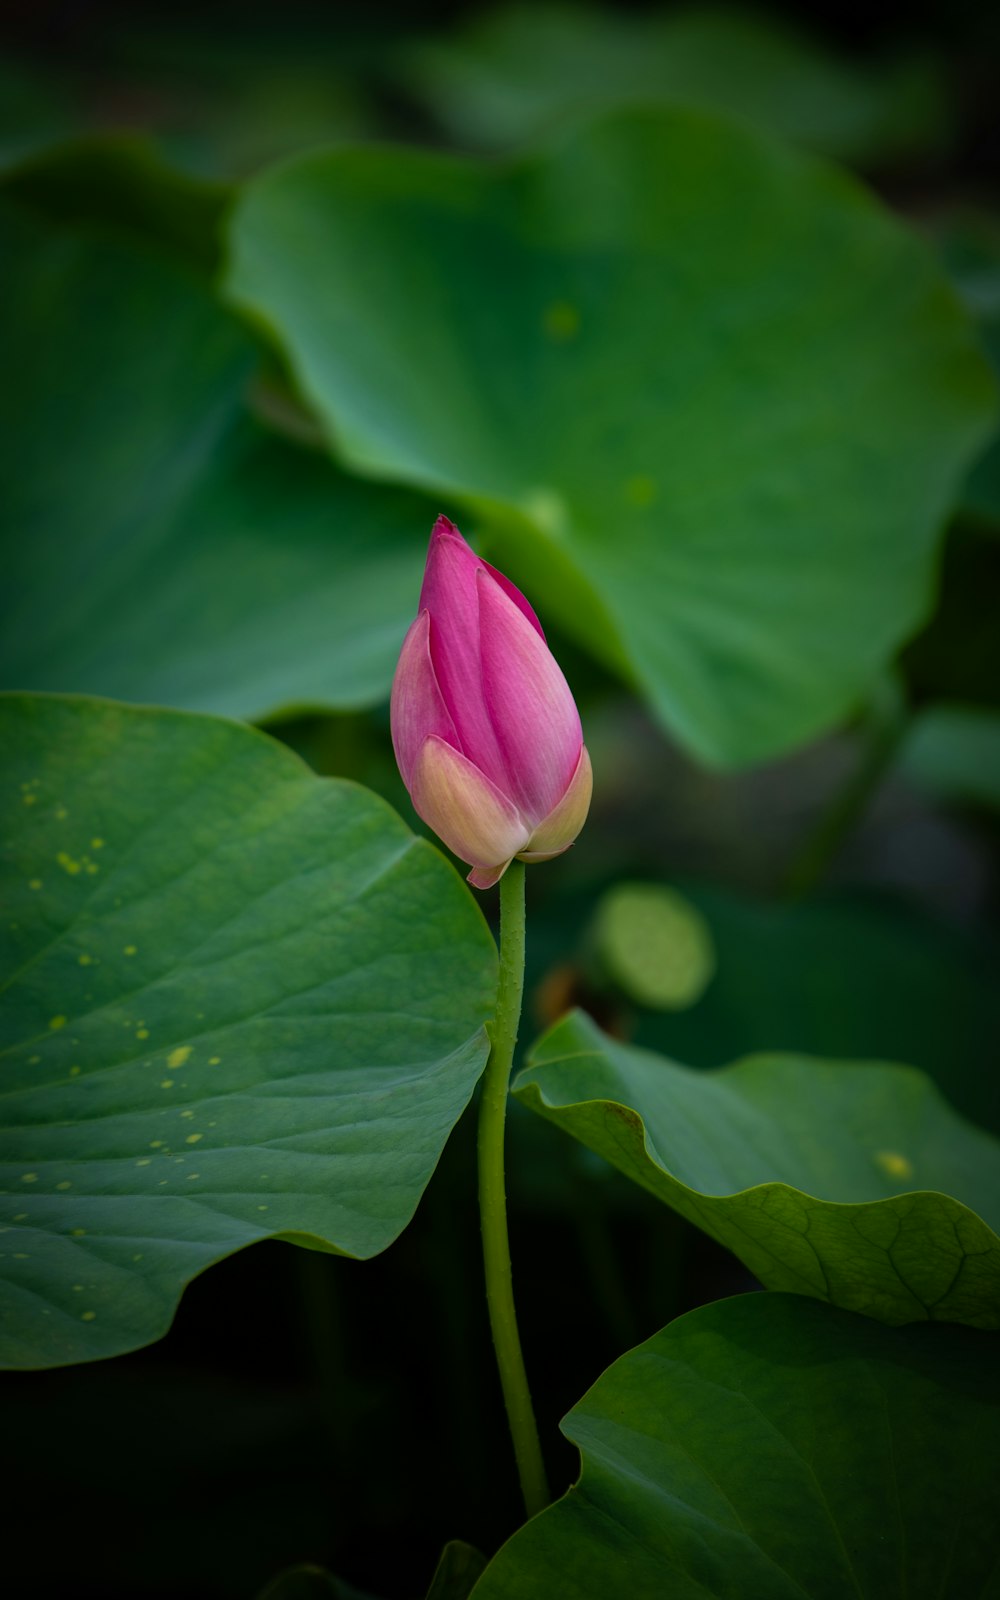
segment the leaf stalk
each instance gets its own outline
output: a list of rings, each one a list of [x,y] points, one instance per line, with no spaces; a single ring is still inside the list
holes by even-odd
[[[522,1006],[525,954],[525,865],[515,859],[501,879],[500,976],[496,1014],[490,1027],[491,1051],[483,1079],[478,1132],[479,1194],[487,1302],[492,1336],[525,1507],[529,1518],[546,1507],[550,1498],[518,1330],[513,1291],[506,1204],[504,1156],[506,1113],[510,1079]]]

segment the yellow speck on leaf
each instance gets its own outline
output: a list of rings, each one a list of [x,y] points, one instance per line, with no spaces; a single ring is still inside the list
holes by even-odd
[[[81,1320],[88,1322],[96,1319],[96,1312],[92,1310],[89,1310],[82,1313]]]
[[[222,1058],[218,1056],[213,1057],[209,1058],[208,1065],[215,1065],[220,1064]]]
[[[652,505],[657,498],[659,490],[656,480],[647,474],[638,474],[627,479],[624,485],[624,495],[627,502],[637,509],[644,509]]]
[[[34,805],[37,801],[37,795],[29,792],[23,795],[23,803],[28,806]]]
[[[140,1027],[136,1032],[135,1037],[139,1040],[143,1040],[148,1039],[150,1035],[148,1028]]]
[[[58,1183],[56,1186],[57,1191],[64,1192],[68,1190],[73,1186],[70,1180],[65,1180]]]
[[[543,325],[546,335],[555,342],[566,342],[576,337],[579,331],[581,319],[579,309],[567,301],[553,301],[546,307],[543,316]]]
[[[79,1065],[72,1065],[69,1070],[69,1075],[72,1077],[79,1076],[82,1070]]]
[[[78,957],[78,961],[81,966],[88,966],[92,964],[94,959],[89,953],[83,953]]]
[[[42,890],[43,885],[42,880],[35,878],[29,881],[29,888],[34,891]]]
[[[82,1228],[75,1228],[71,1230],[71,1237],[82,1237],[86,1235],[86,1230]]]
[[[203,1136],[201,1133],[193,1133],[187,1136],[186,1141],[189,1144],[194,1144],[200,1141]]]
[[[161,1089],[168,1089],[172,1087],[174,1083],[174,1079],[166,1079],[161,1081],[160,1085]]]
[[[192,1046],[179,1046],[169,1053],[167,1060],[167,1065],[171,1070],[175,1070],[181,1067],[187,1060],[191,1054]]]
[[[37,1172],[27,1172],[22,1175],[21,1181],[28,1183],[32,1183],[37,1181],[38,1176]]]
[[[91,840],[91,848],[96,850],[103,849],[105,842],[102,838],[96,837]]]
[[[875,1160],[877,1164],[887,1176],[895,1180],[907,1180],[913,1177],[914,1170],[912,1162],[900,1153],[893,1151],[883,1150],[875,1153]]]
[[[67,1017],[64,1015],[56,1015],[49,1020],[49,1029],[56,1030],[62,1028],[67,1023]]]
[[[68,852],[60,851],[55,858],[58,865],[70,875],[78,875],[82,868],[82,863],[71,856]]]
[[[151,1158],[140,1158],[134,1163],[138,1167],[145,1167],[151,1164]]]
[[[123,948],[123,954],[130,957],[137,954],[137,947],[134,945],[129,945]]]

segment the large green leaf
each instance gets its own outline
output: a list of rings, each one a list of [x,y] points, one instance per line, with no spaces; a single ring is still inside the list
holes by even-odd
[[[563,1431],[582,1451],[582,1477],[563,1499],[514,1535],[472,1592],[480,1600],[768,1600],[970,1600],[995,1596],[1000,1544],[1000,1372],[994,1336],[946,1327],[891,1330],[795,1296],[767,1294],[725,1300],[686,1315],[613,1364],[563,1421]]]
[[[413,44],[401,52],[399,75],[432,116],[462,142],[501,148],[534,137],[567,115],[625,100],[699,102],[739,113],[762,127],[846,160],[872,161],[947,141],[949,116],[940,82],[926,63],[903,59],[877,71],[841,60],[788,27],[741,10],[713,7],[647,14],[577,5],[518,3],[475,14],[458,30]]]
[[[693,1071],[648,1051],[617,1044],[579,1012],[568,1017],[543,1036],[514,1085],[518,1096],[737,1254],[766,1287],[808,1294],[895,1324],[926,1318],[1000,1328],[1000,1165],[1000,1144],[953,1113],[929,1079],[913,1068],[773,1055],[754,1057],[716,1071]]]
[[[254,718],[288,705],[362,706],[386,696],[401,638],[413,611],[433,507],[414,495],[368,486],[337,472],[321,454],[275,436],[248,415],[244,400],[259,358],[247,336],[186,273],[127,239],[52,227],[10,205],[0,210],[0,339],[17,382],[6,383],[0,403],[0,500],[8,536],[0,612],[0,681],[5,687],[91,692]],[[46,168],[54,180],[67,178],[66,163]]]
[[[419,485],[464,503],[541,607],[642,688],[665,723],[706,759],[749,760],[786,748],[827,726],[851,705],[928,607],[938,526],[993,413],[993,385],[966,318],[925,250],[850,179],[707,112],[627,111],[584,128],[543,153],[504,167],[393,149],[339,149],[295,160],[250,183],[234,212],[231,287],[238,301],[274,326],[345,459],[363,471]]]
[[[74,698],[6,696],[1,699],[4,990],[0,1031],[4,1131],[0,1143],[3,1302],[0,1347],[6,1365],[45,1366],[111,1355],[162,1335],[187,1281],[220,1258],[261,1238],[278,1236],[364,1258],[384,1249],[405,1227],[484,1064],[496,953],[473,899],[431,846],[415,838],[384,802],[353,784],[317,779],[290,752],[260,733],[224,721]]]

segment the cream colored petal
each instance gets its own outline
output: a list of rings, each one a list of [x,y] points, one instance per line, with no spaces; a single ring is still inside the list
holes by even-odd
[[[417,756],[412,775],[411,796],[417,812],[453,852],[476,869],[495,870],[499,877],[505,864],[528,843],[529,830],[516,806],[466,757],[437,736],[426,739]]]
[[[521,852],[522,859],[549,859],[561,853],[572,844],[582,829],[589,811],[592,794],[592,768],[588,752],[584,745],[572,778],[561,800],[535,830]]]

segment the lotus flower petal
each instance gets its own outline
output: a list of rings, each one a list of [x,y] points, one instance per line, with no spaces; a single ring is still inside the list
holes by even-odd
[[[514,804],[463,754],[435,735],[425,740],[415,762],[410,791],[416,811],[455,854],[475,868],[496,869],[498,877],[510,859],[529,843],[530,829]]]
[[[398,765],[417,811],[452,851],[470,864],[469,881],[479,888],[488,888],[503,875],[513,858],[544,861],[568,849],[585,821],[591,796],[591,770],[573,697],[530,604],[509,579],[478,557],[448,518],[438,517],[431,536],[417,619],[405,638],[393,686],[390,722]]]
[[[467,874],[467,881],[476,888],[483,890],[493,887],[505,873],[513,857],[496,867],[486,868],[474,868]]]
[[[434,669],[429,648],[430,615],[423,609],[408,631],[403,644],[392,687],[390,714],[392,737],[397,763],[405,784],[410,787],[413,769],[420,747],[428,736],[437,735],[456,747],[458,741],[452,718],[443,700]]]
[[[482,564],[449,519],[439,517],[432,532],[419,607],[428,611],[431,619],[430,651],[437,681],[456,733],[458,748],[499,787],[506,788],[507,772],[495,731],[484,702],[481,665],[478,571]]]
[[[574,842],[584,825],[589,811],[592,794],[592,766],[586,746],[581,749],[577,766],[570,784],[561,800],[533,833],[526,848],[519,852],[520,859],[527,861],[546,860],[563,853]]]
[[[544,641],[545,635],[538,617],[521,591],[502,573],[484,560],[480,560],[480,566],[490,575],[506,594],[522,612]]]
[[[542,637],[499,585],[483,569],[478,573],[481,677],[486,710],[494,727],[507,772],[507,791],[534,826],[540,824],[559,803],[572,779],[582,748],[581,724],[573,696],[560,669]]]

